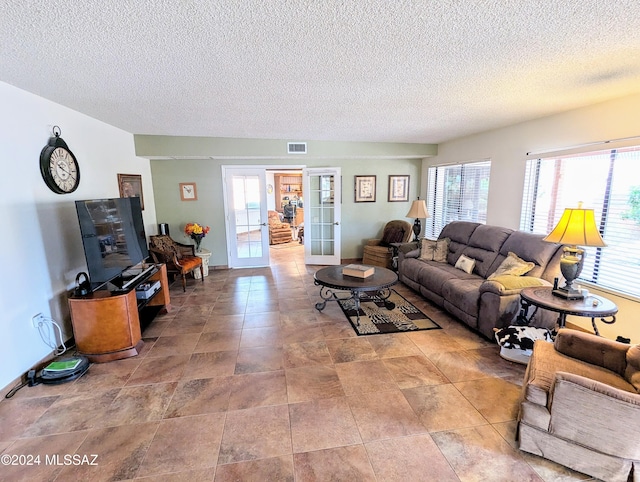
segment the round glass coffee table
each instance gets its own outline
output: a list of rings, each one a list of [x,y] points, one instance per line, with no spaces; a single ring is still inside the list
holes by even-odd
[[[375,300],[384,302],[386,308],[390,310],[396,308],[394,303],[386,301],[391,295],[391,287],[398,282],[398,275],[391,270],[381,267],[375,267],[374,274],[366,278],[360,278],[348,276],[342,274],[343,265],[322,268],[315,273],[314,278],[315,285],[321,286],[320,297],[324,300],[315,304],[315,308],[320,312],[324,309],[327,301],[347,300],[352,299],[355,305],[355,311],[359,313],[361,301]],[[346,297],[338,296],[335,291],[348,292],[350,296]],[[359,325],[359,314],[356,321]]]

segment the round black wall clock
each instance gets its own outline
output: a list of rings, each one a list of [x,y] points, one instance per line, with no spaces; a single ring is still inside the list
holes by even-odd
[[[60,194],[67,194],[76,190],[80,181],[80,171],[77,159],[71,151],[66,143],[60,136],[61,132],[59,126],[54,126],[53,131],[54,136],[49,139],[48,143],[42,150],[40,156],[40,168],[43,179],[47,186],[54,192]]]

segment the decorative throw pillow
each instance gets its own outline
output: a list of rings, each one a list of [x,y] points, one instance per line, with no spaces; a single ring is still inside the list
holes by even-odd
[[[491,280],[497,276],[506,275],[510,275],[521,276],[529,272],[535,267],[535,263],[531,262],[527,262],[518,257],[515,253],[509,252],[507,257],[503,261],[493,274],[492,274],[486,279]]]
[[[420,259],[445,263],[449,248],[450,240],[449,238],[442,238],[444,239],[435,240],[421,239]]]
[[[459,269],[466,272],[466,273],[471,274],[475,266],[476,260],[468,257],[464,255],[460,255],[455,265],[455,268]]]
[[[383,236],[379,244],[381,246],[385,247],[389,247],[393,243],[399,243],[403,241],[405,232],[404,229],[397,227],[391,227],[384,230]]]
[[[634,387],[640,394],[640,345],[631,346],[627,352],[626,358],[627,366],[625,372],[625,379],[634,386]]]

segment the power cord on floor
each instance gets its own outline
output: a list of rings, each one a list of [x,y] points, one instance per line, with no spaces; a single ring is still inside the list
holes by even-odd
[[[53,356],[56,357],[65,353],[68,349],[65,344],[63,338],[62,330],[59,324],[54,319],[41,315],[38,319],[36,326],[42,339],[53,351]],[[26,386],[34,386],[39,384],[36,378],[36,370],[32,369],[27,372],[27,373],[25,382],[21,383],[10,390],[5,396],[5,398],[10,398],[14,396],[17,391]],[[57,342],[55,329],[57,329],[60,342],[59,346]]]

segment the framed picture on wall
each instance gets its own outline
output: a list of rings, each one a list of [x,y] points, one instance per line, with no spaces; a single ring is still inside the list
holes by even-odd
[[[133,197],[139,197],[142,210],[144,210],[144,200],[143,196],[141,175],[131,174],[117,174],[120,197],[122,198]]]
[[[355,202],[376,202],[376,175],[371,176],[354,176],[355,186]]]
[[[388,196],[388,202],[408,202],[409,198],[409,175],[389,175]]]
[[[190,182],[192,183],[181,183],[179,184],[181,200],[184,201],[193,201],[197,200],[197,194],[196,183]]]

